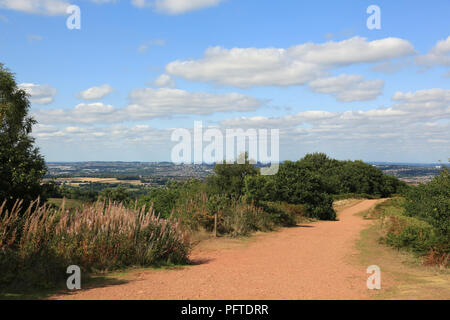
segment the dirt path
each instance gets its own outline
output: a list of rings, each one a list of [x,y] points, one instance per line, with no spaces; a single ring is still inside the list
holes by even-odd
[[[281,231],[263,235],[243,246],[213,250],[207,249],[201,246],[196,247],[190,258],[199,264],[176,270],[147,270],[137,275],[134,280],[124,284],[84,290],[74,293],[53,297],[57,299],[262,299],[363,299],[367,297],[365,268],[349,264],[349,257],[357,253],[355,242],[361,231],[370,221],[364,220],[355,214],[366,210],[375,205],[378,200],[365,200],[339,212],[339,222],[322,222],[285,229]]]

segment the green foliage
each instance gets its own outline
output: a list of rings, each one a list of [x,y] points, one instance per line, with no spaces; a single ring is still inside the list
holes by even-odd
[[[444,169],[440,176],[436,177],[430,182],[426,184],[422,184],[409,190],[406,195],[406,201],[405,205],[406,215],[418,218],[425,221],[434,227],[438,234],[450,244],[450,175],[448,169]]]
[[[300,160],[296,162],[286,161],[281,165],[277,174],[273,176],[258,176],[254,177],[250,176],[245,179],[245,191],[248,198],[253,200],[257,203],[264,201],[271,201],[276,202],[280,201],[295,204],[304,204],[308,216],[314,218],[332,220],[336,217],[335,213],[332,207],[332,199],[327,192],[329,188],[324,177],[317,170],[318,163],[314,163],[309,157],[307,161]]]
[[[251,201],[253,201],[258,204],[262,202],[269,201],[277,199],[277,192],[276,181],[274,176],[249,175],[244,178],[244,192],[246,197]]]
[[[326,220],[333,220],[337,217],[332,207],[333,199],[337,199],[350,195],[358,197],[363,196],[373,198],[386,197],[399,192],[405,185],[396,178],[383,175],[381,171],[372,166],[361,161],[340,161],[328,158],[324,153],[308,154],[303,158],[295,162],[287,161],[280,165],[279,172],[273,176],[247,176],[244,181],[246,197],[257,203],[264,201],[283,201],[289,203],[305,205],[306,213],[309,217]]]
[[[134,202],[131,196],[124,187],[119,187],[117,188],[108,188],[104,190],[103,191],[100,196],[100,200],[107,202],[113,202],[122,204],[125,206],[130,206],[134,204]]]
[[[30,105],[26,92],[18,88],[13,74],[0,63],[0,176],[0,201],[6,200],[10,209],[18,197],[28,203],[42,195],[41,181],[46,171],[44,160],[40,154],[38,149],[34,147],[34,139],[30,136],[32,129],[32,125],[36,123],[32,118],[28,116]]]
[[[279,226],[288,227],[295,226],[300,218],[305,215],[305,209],[303,205],[289,204],[285,202],[265,202],[261,204],[264,210],[264,211],[268,213],[270,217],[274,224]]]
[[[386,201],[381,204],[377,205],[376,210],[383,221],[383,224],[386,235],[382,240],[387,244],[396,248],[409,250],[420,256],[425,256],[425,261],[430,264],[435,264],[448,265],[450,254],[450,240],[448,234],[448,207],[445,200],[442,196],[442,193],[449,192],[447,182],[447,172],[443,172],[441,176],[436,178],[431,182],[426,185],[422,185],[411,190],[407,198],[396,198]],[[438,207],[442,210],[440,215],[439,210],[433,210]]]
[[[161,217],[166,218],[170,216],[176,205],[184,202],[189,199],[193,198],[197,194],[207,191],[206,185],[200,181],[195,179],[191,179],[185,182],[170,181],[166,183],[166,186],[162,188],[155,188],[145,195],[139,198],[138,202],[138,206],[142,207],[144,205],[148,207],[152,206],[156,213],[161,215]]]
[[[437,240],[433,227],[429,224],[419,219],[400,215],[398,216],[389,216],[387,222],[388,228],[385,243],[396,248],[406,248],[418,254],[426,254],[431,247],[436,244]]]
[[[214,168],[215,175],[209,176],[207,180],[208,189],[210,193],[221,194],[227,195],[231,198],[239,198],[245,193],[245,179],[247,176],[256,175],[257,171],[252,164],[249,163],[248,154],[246,153],[240,156],[245,159],[242,160],[243,164],[239,164],[236,162],[232,164],[216,164]]]

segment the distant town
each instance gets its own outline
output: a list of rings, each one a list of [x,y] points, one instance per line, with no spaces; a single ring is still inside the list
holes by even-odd
[[[138,185],[143,186],[163,186],[170,180],[182,181],[192,178],[203,180],[209,175],[213,173],[214,165],[202,164],[187,164],[177,165],[170,162],[94,162],[47,162],[48,170],[46,181],[53,180],[58,184],[65,184],[74,186],[85,185],[94,183]],[[443,167],[441,164],[409,164],[387,163],[370,163],[374,166],[378,168],[385,174],[395,176],[409,184],[414,185],[430,181],[439,174]]]

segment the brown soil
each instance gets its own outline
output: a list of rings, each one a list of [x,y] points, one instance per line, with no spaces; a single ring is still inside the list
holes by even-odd
[[[369,298],[366,282],[366,267],[350,264],[350,257],[359,254],[355,244],[361,232],[370,222],[355,214],[367,210],[376,204],[378,200],[365,200],[339,211],[338,221],[324,221],[283,229],[278,232],[257,235],[246,241],[223,239],[208,240],[195,247],[190,258],[196,265],[170,270],[146,270],[134,274],[132,280],[124,284],[93,288],[53,297],[57,299],[250,299],[260,300],[269,299],[364,299]]]

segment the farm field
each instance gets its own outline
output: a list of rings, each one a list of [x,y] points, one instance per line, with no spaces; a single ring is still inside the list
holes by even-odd
[[[54,180],[58,183],[65,184],[71,186],[78,186],[81,184],[95,183],[114,184],[118,184],[122,183],[123,184],[142,185],[147,185],[139,180],[120,180],[116,178],[105,178],[85,177],[73,177],[69,178],[55,178]]]

